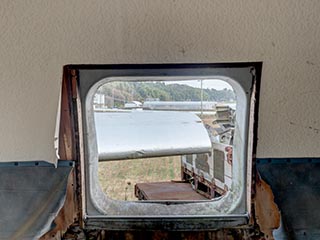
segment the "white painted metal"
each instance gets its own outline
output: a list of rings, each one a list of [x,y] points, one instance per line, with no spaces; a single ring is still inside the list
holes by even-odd
[[[95,120],[99,158],[100,161],[123,159],[130,159],[148,157],[166,156],[199,153],[207,153],[211,151],[211,142],[208,134],[201,120],[196,114],[187,112],[161,111],[154,111],[135,110],[123,112],[95,112]]]

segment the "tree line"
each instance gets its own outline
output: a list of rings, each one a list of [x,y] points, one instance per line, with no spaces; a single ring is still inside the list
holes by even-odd
[[[102,86],[98,89],[98,93],[104,94],[109,97],[112,97],[116,99],[121,99],[125,102],[134,101],[132,100],[143,102],[149,99],[157,99],[161,101],[201,101],[201,89],[186,85],[176,84],[165,84],[162,82],[111,82],[113,83],[108,83]],[[203,101],[215,101],[219,102],[226,101],[235,101],[235,95],[233,91],[225,88],[221,90],[211,89],[203,89],[202,92],[203,97]]]

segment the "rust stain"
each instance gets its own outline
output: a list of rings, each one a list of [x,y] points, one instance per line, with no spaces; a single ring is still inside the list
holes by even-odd
[[[71,70],[66,67],[64,67],[62,86],[61,93],[61,113],[60,118],[59,149],[59,153],[60,159],[65,160],[74,160],[75,158],[74,154],[75,150],[74,125],[74,120],[72,114],[73,111],[72,106],[72,99],[70,99],[74,96],[75,86],[75,80],[72,80],[71,75]]]
[[[135,240],[142,239],[163,240],[168,240],[172,239],[181,240],[218,240],[222,239],[226,240],[245,239],[249,238],[242,238],[240,234],[237,231],[225,230],[226,229],[212,232],[203,231],[199,232],[180,232],[158,231],[143,231],[111,232],[107,232],[103,239],[112,239]]]
[[[273,234],[273,230],[279,228],[280,224],[280,213],[278,207],[274,201],[274,196],[271,188],[266,182],[262,180],[257,173],[256,189],[255,202],[255,207],[256,221],[260,228],[260,231],[265,234],[266,239],[274,239]]]

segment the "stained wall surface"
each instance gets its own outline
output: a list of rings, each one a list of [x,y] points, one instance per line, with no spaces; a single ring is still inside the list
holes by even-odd
[[[320,138],[319,101],[320,77],[320,1],[302,1],[298,0],[288,1],[267,0],[263,1],[248,0],[244,1],[178,0],[99,0],[94,1],[78,0],[44,0],[2,0],[0,6],[0,100],[0,161],[40,160],[55,161],[53,146],[55,124],[62,70],[62,66],[68,64],[162,63],[189,62],[189,63],[216,62],[263,61],[259,127],[258,157],[313,157],[320,156],[319,142]]]

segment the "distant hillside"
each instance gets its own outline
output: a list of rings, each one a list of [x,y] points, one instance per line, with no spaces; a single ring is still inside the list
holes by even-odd
[[[98,93],[102,93],[106,95],[122,102],[126,102],[135,100],[137,101],[144,102],[147,98],[158,99],[161,101],[201,101],[201,89],[185,85],[173,84],[167,85],[163,83],[159,82],[112,82],[104,85],[98,89]],[[233,91],[226,88],[222,90],[208,89],[203,89],[203,101],[219,101],[217,102],[235,100],[235,96]]]

